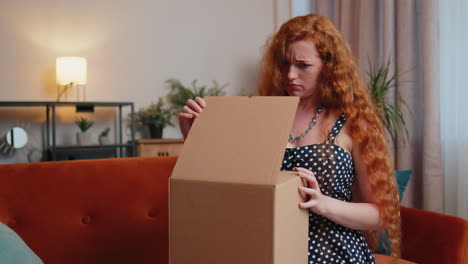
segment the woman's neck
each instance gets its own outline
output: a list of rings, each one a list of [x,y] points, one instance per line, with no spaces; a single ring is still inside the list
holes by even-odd
[[[300,111],[308,111],[312,109],[313,110],[317,109],[321,104],[320,99],[318,96],[313,97],[315,98],[309,98],[311,97],[305,98],[300,98],[298,109]]]

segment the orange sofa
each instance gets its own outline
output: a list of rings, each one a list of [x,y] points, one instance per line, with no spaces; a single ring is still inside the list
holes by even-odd
[[[176,157],[155,157],[70,161],[0,165],[0,221],[12,228],[46,264],[103,263],[168,263],[168,180],[176,161]],[[416,263],[468,263],[468,222],[463,219],[416,209],[401,207],[403,229],[403,258]],[[377,263],[390,263],[388,257],[378,255]]]

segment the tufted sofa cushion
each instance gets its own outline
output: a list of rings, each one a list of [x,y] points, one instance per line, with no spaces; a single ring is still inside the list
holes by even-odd
[[[91,160],[0,165],[0,220],[18,233],[46,264],[65,263],[71,264],[78,263],[168,263],[168,180],[176,161],[176,157],[159,158],[134,158]]]
[[[417,263],[432,264],[447,263],[468,264],[468,221],[462,218],[438,213],[414,208],[401,207],[402,237],[403,244],[402,257]]]

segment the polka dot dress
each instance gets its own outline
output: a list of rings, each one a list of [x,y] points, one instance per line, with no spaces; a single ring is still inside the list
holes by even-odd
[[[346,117],[343,113],[334,126],[329,137],[331,144],[316,144],[294,148],[287,148],[284,157],[281,170],[293,170],[294,167],[302,167],[315,172],[322,194],[344,201],[351,202],[352,198],[351,191],[351,187],[354,181],[354,169],[351,155],[345,150],[334,143],[334,140],[346,122]],[[374,255],[368,246],[361,231],[350,229],[335,223],[319,215],[309,211],[309,253],[308,257],[309,263],[375,263]]]

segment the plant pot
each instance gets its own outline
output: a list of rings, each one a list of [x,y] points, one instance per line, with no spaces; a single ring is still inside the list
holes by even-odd
[[[100,136],[98,139],[100,145],[107,145],[111,144],[110,138],[107,136]]]
[[[148,125],[150,133],[151,138],[162,138],[163,127],[162,129],[162,127],[151,124],[149,125]]]
[[[78,132],[77,135],[77,144],[80,145],[91,145],[92,141],[92,138],[90,133],[86,132]]]

